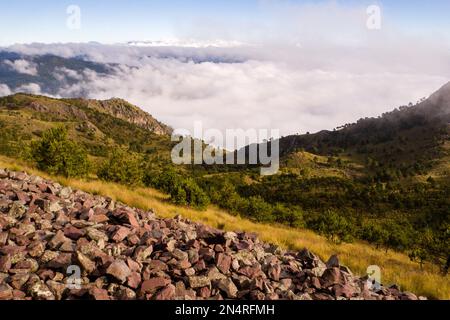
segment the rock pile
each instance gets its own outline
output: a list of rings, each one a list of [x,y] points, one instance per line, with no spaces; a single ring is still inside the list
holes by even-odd
[[[187,299],[295,299],[299,300],[324,299],[418,299],[413,293],[401,292],[395,287],[374,289],[366,278],[355,277],[346,267],[340,265],[336,256],[332,257],[326,264],[306,249],[299,252],[287,252],[274,245],[263,243],[253,234],[245,233],[224,232],[178,217],[171,219],[157,218],[154,213],[131,208],[105,197],[91,195],[81,191],[71,189],[35,176],[0,169],[0,299],[39,299],[43,300],[74,299]]]

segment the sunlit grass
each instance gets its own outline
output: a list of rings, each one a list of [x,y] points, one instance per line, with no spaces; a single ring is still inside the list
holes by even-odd
[[[449,276],[444,277],[439,274],[438,266],[426,265],[422,271],[418,264],[410,261],[407,255],[392,251],[378,250],[366,243],[358,242],[347,244],[334,244],[309,230],[295,229],[277,225],[258,224],[246,219],[232,215],[214,206],[210,206],[206,211],[197,211],[189,208],[176,206],[168,202],[168,197],[160,192],[150,188],[128,188],[121,185],[95,180],[68,179],[60,177],[52,177],[28,166],[24,163],[0,156],[0,166],[14,170],[21,170],[48,178],[68,186],[88,192],[107,196],[131,206],[147,210],[154,210],[159,217],[170,218],[179,214],[194,221],[201,222],[216,228],[237,231],[256,232],[262,240],[279,245],[285,248],[296,250],[307,248],[325,260],[333,254],[338,254],[341,262],[351,268],[354,273],[363,275],[369,265],[378,265],[382,271],[382,282],[386,285],[395,283],[401,286],[401,289],[431,298],[450,299],[450,281]]]

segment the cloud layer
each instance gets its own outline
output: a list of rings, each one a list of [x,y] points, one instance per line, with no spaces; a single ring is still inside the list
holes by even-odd
[[[202,121],[205,128],[231,129],[236,128],[279,128],[282,135],[294,133],[329,129],[365,116],[375,116],[401,105],[416,101],[437,89],[445,82],[445,78],[438,76],[424,76],[411,73],[391,73],[387,72],[363,74],[358,74],[344,71],[313,69],[309,70],[294,68],[289,64],[252,60],[237,64],[228,64],[181,62],[174,59],[149,59],[139,68],[124,66],[117,67],[115,75],[100,76],[93,72],[84,71],[83,80],[76,84],[62,88],[59,93],[66,96],[77,96],[84,92],[90,97],[105,99],[115,96],[124,98],[140,106],[160,119],[176,128],[184,128],[191,129],[194,121]]]
[[[99,74],[89,69],[73,70],[64,67],[53,71],[61,85],[58,96],[82,96],[101,99],[121,97],[137,105],[173,127],[191,129],[195,121],[201,120],[205,128],[229,129],[254,128],[280,129],[282,135],[329,129],[368,116],[375,116],[427,96],[450,80],[450,48],[441,36],[434,34],[423,35],[401,32],[388,18],[380,31],[371,31],[366,28],[366,7],[361,5],[349,8],[340,6],[333,2],[323,4],[298,6],[287,3],[275,6],[268,0],[263,23],[249,22],[232,26],[213,23],[207,28],[196,28],[202,24],[180,26],[180,36],[187,38],[215,39],[222,38],[226,41],[236,41],[236,46],[215,47],[183,46],[144,47],[135,45],[69,44],[39,44],[10,46],[8,50],[30,55],[50,53],[65,57],[79,57],[101,63],[114,63],[113,71],[110,75]],[[33,65],[15,61],[14,67],[26,72],[34,72]],[[36,84],[29,84],[19,89],[35,93],[43,90]],[[10,89],[0,85],[0,94]]]
[[[18,59],[14,61],[6,60],[4,60],[3,63],[10,67],[13,70],[19,73],[31,75],[36,76],[38,72],[35,64],[29,61],[22,59]]]

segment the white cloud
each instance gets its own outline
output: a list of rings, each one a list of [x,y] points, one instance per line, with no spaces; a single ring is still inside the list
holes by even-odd
[[[41,88],[38,84],[34,83],[29,83],[19,87],[14,91],[17,92],[21,92],[33,94],[42,94],[41,89]]]
[[[2,61],[11,68],[16,71],[20,73],[36,76],[38,72],[36,64],[32,62],[22,59],[18,59],[13,61],[7,60]]]
[[[0,82],[0,96],[6,96],[11,94],[12,93],[8,85],[4,84],[1,84]]]
[[[54,72],[54,75],[57,80],[63,82],[64,80],[65,82],[67,78],[71,78],[73,80],[82,80],[83,76],[78,73],[77,71],[63,67],[57,67]]]

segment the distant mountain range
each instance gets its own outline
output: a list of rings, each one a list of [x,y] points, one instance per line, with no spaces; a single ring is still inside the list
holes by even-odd
[[[8,90],[6,94],[24,92],[35,94],[43,94],[68,98],[73,97],[70,92],[64,91],[64,88],[68,88],[82,81],[88,82],[93,73],[98,77],[117,74],[119,63],[99,62],[87,53],[67,56],[48,53],[40,54],[27,54],[0,48],[0,85],[7,86]],[[144,47],[136,58],[136,63],[139,64],[140,59],[152,58],[165,59],[176,59],[184,62],[191,61],[195,63],[209,62],[214,63],[241,63],[247,60],[246,56],[233,54],[232,52],[226,54],[215,51],[219,48],[233,48],[232,43],[219,42],[215,43],[187,43],[169,42],[132,42],[128,44],[118,45],[114,48],[128,47],[132,50],[136,47]],[[88,97],[88,93],[81,89],[76,93],[76,97]],[[5,94],[0,87],[0,96]],[[129,64],[122,62],[129,67],[136,67]],[[202,48],[207,51],[196,51]]]
[[[210,47],[221,48],[230,48],[243,46],[247,44],[241,42],[235,41],[218,40],[210,41],[185,40],[172,39],[168,39],[164,40],[144,41],[131,41],[126,44],[130,46],[147,47],[176,47],[199,48],[206,48]]]

